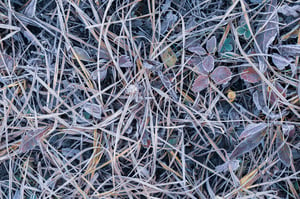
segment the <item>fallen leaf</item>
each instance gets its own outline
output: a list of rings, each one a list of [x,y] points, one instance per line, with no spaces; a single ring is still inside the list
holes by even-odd
[[[173,51],[169,46],[161,55],[161,59],[163,60],[163,64],[164,63],[169,67],[174,66],[177,60],[176,54]]]
[[[211,55],[209,55],[205,57],[202,62],[203,69],[208,73],[212,71],[214,68],[214,57]]]
[[[103,108],[99,105],[90,103],[86,103],[83,108],[85,111],[95,118],[100,119],[101,119],[102,109]]]
[[[281,147],[278,152],[278,156],[281,161],[285,166],[289,167],[291,163],[291,151],[289,147],[286,143],[287,142],[283,141],[283,136],[278,132],[277,131],[276,143],[277,147]]]
[[[258,146],[266,133],[266,131],[259,131],[259,132],[252,134],[244,139],[239,145],[237,145],[230,156],[231,161],[232,160],[239,156],[252,150]]]
[[[74,52],[75,50],[76,56],[77,56],[79,60],[86,61],[94,61],[84,49],[80,48],[75,46],[74,48],[73,46]],[[74,54],[73,59],[76,59],[75,55]]]
[[[199,92],[207,88],[209,84],[209,80],[207,75],[202,75],[200,74],[194,82],[192,88],[193,91],[195,92]]]
[[[291,62],[284,57],[280,55],[275,53],[276,54],[272,55],[272,60],[275,66],[280,70],[286,69],[284,68],[290,64],[290,63]]]
[[[222,66],[217,67],[215,70],[214,70],[210,76],[214,81],[216,84],[221,85],[219,84],[224,84],[228,83],[231,79],[232,77],[232,73],[228,67]]]
[[[247,125],[246,127],[239,137],[240,140],[245,138],[256,133],[258,133],[266,129],[268,125],[266,123],[262,123],[262,122],[260,123],[256,123]]]
[[[48,126],[49,127],[40,128],[33,130],[28,131],[24,134],[23,134],[21,142],[19,149],[20,152],[24,153],[35,148],[39,143],[41,138],[47,131],[50,127]]]
[[[252,83],[256,83],[260,81],[261,79],[260,77],[252,67],[247,67],[249,68],[244,69],[241,74],[242,75],[240,75],[242,79],[248,82]]]
[[[121,55],[119,58],[119,66],[122,68],[128,68],[133,67],[133,63],[131,61],[129,56],[125,55]]]
[[[202,47],[201,48],[200,44],[196,43],[195,44],[188,47],[188,49],[189,51],[194,53],[200,56],[206,55],[207,54],[206,50]]]
[[[212,54],[215,53],[217,48],[216,47],[216,38],[217,37],[213,36],[208,40],[207,40],[206,44],[206,48],[208,52]]]

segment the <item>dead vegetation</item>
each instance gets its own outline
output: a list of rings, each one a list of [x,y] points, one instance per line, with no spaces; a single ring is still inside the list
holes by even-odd
[[[300,155],[299,150],[300,98],[299,67],[300,45],[300,2],[273,0],[159,0],[96,0],[49,0],[10,0],[0,2],[0,194],[1,198],[201,198],[299,198]]]

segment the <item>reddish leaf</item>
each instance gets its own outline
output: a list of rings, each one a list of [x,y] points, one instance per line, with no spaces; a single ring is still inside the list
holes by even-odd
[[[194,53],[200,56],[205,55],[207,54],[206,50],[198,44],[193,44],[195,45],[192,45],[189,47],[188,48],[189,51]]]
[[[259,132],[252,134],[249,136],[237,146],[235,148],[230,156],[231,161],[233,159],[234,159],[239,156],[252,150],[258,146],[263,138],[266,132],[267,131],[259,131]]]
[[[247,125],[247,126],[244,130],[239,137],[239,139],[242,139],[247,137],[256,133],[258,133],[266,129],[267,125],[266,123],[259,123],[255,124],[251,124]]]
[[[206,43],[206,48],[209,53],[215,53],[216,49],[216,37],[214,36],[210,38]]]
[[[203,59],[202,64],[204,70],[209,73],[210,72],[213,70],[214,66],[214,60],[213,56],[209,55],[207,56]]]
[[[209,81],[208,76],[204,75],[199,75],[197,79],[195,80],[193,84],[192,89],[195,92],[199,92],[207,88],[209,83]]]
[[[291,162],[291,151],[289,147],[285,142],[283,143],[283,138],[280,134],[281,133],[277,133],[276,143],[277,147],[281,147],[278,152],[278,156],[281,161],[285,166],[289,167]],[[284,144],[282,146],[282,143]]]
[[[190,61],[189,63],[194,66],[196,67],[196,71],[197,71],[203,74],[208,75],[208,73],[204,68],[200,57],[193,57]]]
[[[222,66],[217,67],[215,70],[214,70],[210,76],[214,81],[217,84],[224,84],[228,83],[231,79],[232,73],[228,67]]]
[[[48,126],[49,127],[39,128],[38,129],[29,131],[25,134],[23,134],[22,139],[19,150],[20,152],[24,153],[28,151],[33,149],[36,145],[37,146],[40,141],[40,140],[44,133],[45,134],[50,127]]]
[[[133,63],[131,62],[130,57],[126,55],[123,55],[119,57],[119,66],[122,68],[126,68],[133,67]]]
[[[260,77],[252,67],[247,67],[249,68],[244,69],[240,76],[241,76],[242,79],[246,81],[251,83],[255,83],[261,80]]]

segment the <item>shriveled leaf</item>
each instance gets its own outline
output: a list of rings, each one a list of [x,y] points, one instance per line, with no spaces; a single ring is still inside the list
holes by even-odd
[[[229,90],[227,94],[227,96],[230,102],[233,102],[236,98],[236,92],[231,90]]]
[[[128,68],[133,67],[133,63],[131,61],[129,56],[125,55],[121,55],[119,58],[119,66],[122,68]]]
[[[217,67],[215,70],[214,70],[210,76],[214,81],[216,84],[221,85],[219,84],[224,84],[228,83],[231,79],[232,77],[232,73],[228,67],[222,66]]]
[[[204,70],[209,73],[210,72],[213,70],[214,66],[214,57],[211,55],[206,56],[203,60],[202,63],[202,65]]]
[[[275,66],[280,70],[286,69],[284,68],[290,64],[290,63],[291,62],[284,57],[280,55],[275,53],[276,54],[272,55],[272,60]]]
[[[298,5],[290,6],[286,4],[281,6],[280,7],[278,10],[278,12],[284,15],[289,16],[298,17],[300,14],[300,5]]]
[[[93,80],[97,80],[99,75],[100,79],[100,81],[102,81],[106,78],[107,74],[107,67],[103,68],[100,68],[98,71],[97,69],[91,73],[91,76]]]
[[[280,147],[281,147],[278,152],[278,156],[281,161],[285,166],[289,167],[291,163],[291,151],[289,147],[283,140],[282,134],[278,133],[277,134],[276,142],[277,148]]]
[[[199,75],[196,80],[195,80],[193,84],[192,89],[195,92],[199,92],[207,88],[209,84],[209,80],[207,75]]]
[[[163,61],[163,63],[164,63],[169,67],[174,66],[177,60],[176,54],[173,51],[169,46],[161,55],[161,57]]]
[[[24,153],[30,150],[31,150],[36,147],[39,143],[42,136],[46,133],[49,128],[50,127],[43,127],[45,128],[40,128],[33,130],[31,130],[23,134],[22,139],[19,150],[20,152]]]
[[[215,53],[216,49],[217,49],[216,46],[216,37],[214,36],[212,37],[208,40],[207,40],[206,44],[206,48],[209,53]]]
[[[298,45],[280,45],[278,48],[278,49],[280,52],[280,54],[287,56],[300,56],[300,44],[296,44]]]
[[[85,111],[95,118],[100,119],[101,119],[102,109],[103,108],[99,105],[90,103],[86,103],[83,108]]]
[[[74,49],[76,55],[75,55],[74,54],[73,59],[76,59],[76,57],[74,56],[77,56],[79,60],[86,61],[94,61],[89,55],[86,50],[82,49],[83,48],[77,47],[76,46],[72,48]]]
[[[266,133],[266,131],[259,131],[259,132],[252,134],[246,138],[238,145],[235,148],[230,156],[231,161],[233,159],[234,159],[239,156],[252,150],[258,146]]]
[[[252,83],[256,83],[260,81],[261,79],[260,77],[252,67],[247,67],[249,68],[244,69],[241,74],[242,75],[240,75],[242,79],[248,82]]]
[[[197,43],[195,44],[194,44],[188,47],[188,49],[189,51],[194,53],[200,56],[206,55],[207,54],[206,50]]]
[[[246,126],[246,127],[239,137],[240,140],[245,138],[253,134],[258,133],[266,129],[268,125],[265,123],[253,123],[255,124],[250,124]]]
[[[295,133],[295,126],[293,125],[289,125],[285,124],[283,125],[282,126],[282,132],[289,137],[293,137]]]

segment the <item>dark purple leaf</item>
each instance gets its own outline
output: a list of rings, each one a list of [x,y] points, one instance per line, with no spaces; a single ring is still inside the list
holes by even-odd
[[[207,75],[202,75],[200,74],[196,80],[195,80],[193,84],[192,89],[195,92],[199,92],[207,88],[209,83],[209,80]]]
[[[291,62],[284,57],[278,54],[274,54],[273,56],[272,54],[272,60],[275,66],[280,70],[286,69],[284,68],[290,64],[290,63]]]
[[[245,138],[256,133],[258,133],[264,130],[265,130],[268,125],[265,123],[256,123],[254,124],[250,124],[246,126],[246,127],[239,137],[240,140]]]
[[[128,68],[133,67],[133,63],[131,61],[129,56],[125,55],[121,55],[119,58],[119,66],[122,68]]]
[[[240,75],[242,79],[248,82],[253,83],[259,82],[261,79],[260,77],[252,67],[247,67],[249,68],[244,69],[241,74],[242,75]]]
[[[278,152],[278,156],[281,161],[285,166],[289,167],[291,163],[291,151],[289,147],[286,143],[287,142],[283,142],[283,139],[282,135],[279,133],[277,133],[276,143],[277,147],[281,147]],[[282,144],[283,143],[283,146]]]
[[[263,139],[266,132],[267,131],[259,131],[258,133],[252,134],[245,139],[237,146],[235,148],[230,156],[231,161],[233,159],[234,159],[239,156],[252,150],[257,147],[260,143],[262,139]]]
[[[208,75],[208,73],[204,68],[202,64],[202,59],[199,57],[194,57],[190,60],[189,64],[190,64],[196,67],[196,71],[200,72],[202,74]]]
[[[212,54],[215,53],[216,49],[216,37],[215,36],[211,37],[208,41],[207,39],[206,45],[206,48],[208,52]]]
[[[231,79],[232,73],[228,67],[222,66],[220,66],[218,67],[214,70],[210,76],[213,79],[216,84],[221,85],[219,84],[224,84],[228,83]]]
[[[194,53],[200,56],[205,55],[207,54],[206,50],[202,47],[201,48],[200,44],[196,43],[188,47],[188,49],[189,51]]]
[[[206,56],[203,60],[202,63],[202,65],[204,70],[209,73],[210,72],[213,70],[214,66],[214,57],[211,55]]]

